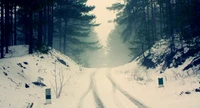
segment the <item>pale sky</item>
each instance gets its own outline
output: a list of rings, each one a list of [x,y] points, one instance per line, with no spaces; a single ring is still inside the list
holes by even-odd
[[[95,5],[96,7],[93,11],[92,13],[96,15],[97,19],[96,17],[96,22],[102,24],[94,29],[97,33],[100,43],[105,47],[107,46],[107,39],[110,32],[114,27],[114,23],[108,23],[109,20],[113,20],[115,18],[115,14],[111,11],[107,10],[106,7],[108,7],[112,5],[114,3],[118,1],[119,0],[88,0],[87,4],[90,5]]]
[[[104,47],[101,49],[97,51],[89,52],[85,52],[83,58],[84,59],[86,59],[89,63],[90,67],[102,67],[111,66],[109,67],[121,65],[127,63],[129,60],[130,62],[130,57],[127,55],[130,53],[128,49],[125,45],[121,40],[120,37],[120,33],[115,31],[115,33],[109,36],[110,32],[114,29],[115,23],[111,22],[112,23],[108,23],[108,21],[113,20],[114,20],[115,16],[115,13],[106,9],[106,7],[112,6],[113,3],[119,2],[123,2],[123,0],[88,0],[87,5],[94,5],[97,7],[91,12],[96,15],[96,22],[101,24],[101,25],[95,28],[95,33],[96,31],[100,42]]]

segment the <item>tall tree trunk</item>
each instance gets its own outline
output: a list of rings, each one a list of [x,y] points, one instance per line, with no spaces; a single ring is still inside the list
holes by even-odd
[[[28,30],[29,26],[29,21],[27,9],[26,7],[24,18],[25,18],[24,24],[25,22],[24,26],[25,25],[24,29],[25,39],[25,44],[28,45],[29,43],[29,28]]]
[[[53,47],[53,37],[54,23],[54,9],[53,11],[54,5],[52,3],[51,10],[51,47]]]
[[[39,15],[39,19],[38,32],[38,41],[37,48],[41,48],[43,40],[42,42],[42,37],[43,31],[42,33],[43,29],[42,22],[43,18],[42,20],[43,16],[43,14],[42,10],[40,10]]]
[[[43,44],[47,45],[46,44],[46,42],[47,38],[46,40],[47,34],[47,28],[48,24],[47,15],[47,6],[45,6],[44,9],[44,17],[43,17],[45,24],[43,30],[44,31],[43,36],[44,34],[43,39]]]
[[[12,46],[14,42],[13,39],[14,39],[13,36],[13,4],[11,1],[9,4],[9,17],[10,21],[9,19],[10,26],[9,27],[10,31],[9,40],[9,46]]]
[[[146,12],[147,16],[147,35],[150,36],[150,25],[149,21],[150,23],[149,18],[150,20],[149,15],[149,5],[148,1],[146,1],[147,3],[146,7],[147,5],[147,14]]]
[[[33,52],[33,13],[32,9],[30,9],[29,14],[29,34],[30,32],[29,37],[29,54],[32,54]]]
[[[4,41],[5,37],[4,30],[4,0],[1,0],[1,58],[4,58]]]
[[[9,37],[10,37],[10,26],[9,19],[10,21],[9,14],[9,9],[10,11],[9,6],[9,1],[5,0],[5,41],[6,53],[8,53]]]
[[[61,51],[62,39],[62,30],[61,25],[62,21],[61,23],[61,18],[58,19],[59,27],[59,51]]]
[[[173,18],[172,5],[170,1],[171,0],[168,0],[168,4],[169,8],[168,6],[169,12],[169,34],[171,37],[171,52],[174,52],[175,51],[174,38],[174,34],[173,21],[172,22]]]
[[[17,17],[16,19],[17,15],[17,6],[15,2],[14,4],[14,45],[17,45]]]
[[[153,12],[152,14],[153,26],[153,43],[152,44],[154,44],[154,42],[155,42],[157,38],[157,34],[156,23],[156,18],[155,13],[156,15],[155,8],[155,1],[153,0],[152,8]]]
[[[145,42],[140,43],[142,44],[141,47],[143,53],[144,53],[143,50],[144,46],[143,43],[147,42],[147,43],[151,42],[147,40],[148,34],[149,34],[148,31],[149,33],[148,28],[148,16],[147,18],[148,14],[147,16],[148,12],[146,14],[146,6],[147,8],[147,12],[148,10],[148,2],[145,0],[143,0],[143,11],[142,9],[143,17],[143,21],[144,21],[143,25],[144,31],[143,30],[144,34],[143,38],[144,37],[143,39],[141,40]]]
[[[163,5],[162,18],[163,26],[162,31],[163,29],[163,38],[165,36],[166,39],[168,32],[167,24],[167,20],[166,19],[168,18],[167,11],[167,3],[166,2],[168,1],[164,0]]]
[[[53,10],[51,9],[53,9],[51,5],[49,5],[48,8],[48,46],[51,47],[52,47],[53,41],[53,36],[52,32],[53,34],[52,29],[53,26],[52,21],[52,16],[53,18],[52,14]]]
[[[151,31],[152,32],[151,30],[152,26],[151,28],[150,17],[150,5],[148,1],[146,1],[147,3],[146,2],[147,14],[146,12],[147,16],[147,22],[146,20],[147,24],[147,32],[146,37],[147,35],[145,42],[146,40],[148,51],[149,49],[149,54],[150,52],[151,40],[148,39],[151,39],[151,33],[152,35]],[[146,45],[144,43],[143,47]],[[145,11],[145,10],[144,9],[144,11]],[[145,48],[143,48],[143,49],[144,49]]]
[[[151,44],[151,45],[154,44],[154,43],[156,39],[156,25],[155,21],[156,23],[155,18],[154,4],[154,0],[151,0],[151,16],[152,20],[151,18],[152,23],[151,21],[152,34],[150,35],[152,35],[151,39],[152,37],[151,41],[152,39]]]
[[[66,54],[67,52],[66,51],[66,47],[67,35],[67,30],[66,32],[67,28],[67,21],[68,23],[67,19],[65,19],[65,23],[64,32],[63,30],[64,35],[63,38],[64,36],[63,42],[64,40],[63,45],[64,43],[63,47],[64,45],[63,49],[63,53]]]
[[[163,15],[162,17],[163,13],[162,8],[163,6],[162,1],[159,8],[160,10],[160,14],[159,12],[160,16],[160,23],[159,21],[160,25],[160,37],[162,40],[163,36],[163,19],[162,21],[163,17],[162,19]]]
[[[59,36],[59,49],[60,53],[62,50],[61,45],[62,47],[62,26],[61,28],[62,24],[61,14],[59,13],[58,18],[58,22]],[[61,7],[60,5],[62,4],[58,3],[58,7],[57,5],[59,11],[60,11]]]
[[[147,0],[143,0],[143,15],[144,21],[145,35],[149,34],[148,33],[148,25],[147,20],[148,20],[146,16],[146,14],[147,14],[145,10],[146,10],[146,6],[149,6],[146,4],[149,4],[145,1]],[[147,11],[148,11],[148,10],[147,9]]]

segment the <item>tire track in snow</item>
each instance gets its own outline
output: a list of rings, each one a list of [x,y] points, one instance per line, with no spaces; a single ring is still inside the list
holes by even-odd
[[[135,98],[133,97],[119,86],[119,85],[116,84],[113,79],[112,79],[110,74],[107,74],[107,77],[109,80],[116,88],[117,89],[125,96],[133,103],[137,106],[139,107],[137,108],[149,108],[146,106]]]
[[[95,101],[97,108],[104,108],[104,106],[98,95],[97,91],[94,84],[95,83],[94,76],[96,72],[93,72],[90,76],[90,84],[87,90],[80,99],[78,106],[78,108],[82,108],[83,106],[83,102],[85,98],[89,93],[91,91],[92,91]]]
[[[113,89],[113,99],[115,103],[118,107],[119,108],[124,108],[124,107],[120,101],[117,95],[116,89],[117,90],[116,84],[115,84],[111,82]],[[111,69],[108,69],[107,72],[108,74]]]
[[[93,86],[92,82],[91,77],[93,74],[93,72],[90,76],[90,84],[88,89],[87,90],[80,99],[78,106],[78,108],[82,108],[84,98],[87,96],[90,91],[90,89],[91,91]]]
[[[97,107],[98,108],[105,108],[104,105],[99,97],[99,96],[96,85],[96,81],[94,77],[94,75],[97,73],[93,74],[92,78],[93,86],[93,93]]]
[[[121,103],[117,95],[116,90],[117,90],[116,85],[115,86],[112,82],[113,90],[113,99],[116,105],[120,108],[124,108],[124,107]]]
[[[117,92],[118,91],[114,84],[112,84],[109,80],[106,75],[107,72],[110,72],[106,69],[108,68],[103,68],[99,71],[98,71],[94,77],[94,80],[96,87],[95,87],[97,91],[96,93],[99,93],[99,97],[100,97],[104,106],[104,107],[109,108],[124,108],[120,101],[118,97]]]

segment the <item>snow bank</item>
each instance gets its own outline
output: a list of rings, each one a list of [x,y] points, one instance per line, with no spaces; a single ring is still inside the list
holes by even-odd
[[[76,64],[76,63],[66,56],[53,49],[47,54],[40,54],[36,53],[29,55],[27,53],[27,46],[15,46],[9,48],[9,53],[5,56],[6,58],[0,60],[0,108],[23,108],[27,107],[28,103],[34,103],[34,108],[62,108],[66,107],[69,108],[73,108],[77,107],[77,104],[83,92],[89,85],[89,76],[92,70],[91,68],[90,70],[83,68]],[[54,82],[53,72],[63,71],[64,77],[66,82],[70,78],[69,82],[64,86],[63,91],[60,98],[58,99],[55,98],[55,94],[53,90]],[[48,105],[44,105],[45,101],[45,88],[51,88],[52,98],[52,104]],[[47,85],[46,87],[38,87],[31,82],[37,81],[38,76],[44,79],[43,83]]]
[[[130,94],[135,97],[146,105],[152,108],[199,108],[200,106],[200,92],[196,92],[195,90],[200,88],[200,66],[199,64],[187,70],[183,71],[183,70],[186,66],[190,64],[195,57],[197,58],[200,55],[196,55],[193,57],[189,57],[185,60],[183,64],[176,67],[167,68],[166,71],[165,69],[161,75],[160,72],[162,69],[162,63],[157,65],[155,69],[149,69],[144,66],[141,65],[140,60],[143,57],[139,57],[130,63],[123,66],[118,66],[120,67],[113,68],[111,73],[115,81]],[[151,51],[152,55],[152,60],[155,61],[156,57],[160,56],[165,53],[168,53],[168,43],[165,41],[161,41],[155,44]],[[158,83],[158,78],[163,78],[164,80],[164,87],[159,88]],[[178,52],[175,56],[175,57],[179,57],[181,56]]]

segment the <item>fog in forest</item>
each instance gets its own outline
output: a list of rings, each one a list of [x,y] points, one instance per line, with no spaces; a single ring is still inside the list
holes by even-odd
[[[93,0],[88,0],[88,5],[94,5],[96,6],[94,10],[91,13],[95,14],[97,18],[95,19],[97,23],[101,23],[99,24],[101,25],[94,28],[98,39],[101,45],[103,45],[103,47],[101,49],[93,51],[87,51],[84,53],[82,55],[81,60],[82,58],[85,64],[82,65],[85,65],[89,67],[113,67],[122,65],[129,62],[131,60],[131,56],[129,56],[130,52],[127,46],[129,44],[123,42],[120,35],[121,35],[122,30],[121,32],[120,29],[116,29],[115,26],[117,25],[113,20],[115,19],[116,15],[117,14],[109,10],[106,8],[112,6],[113,3],[120,2],[119,0],[110,0],[105,2]]]

